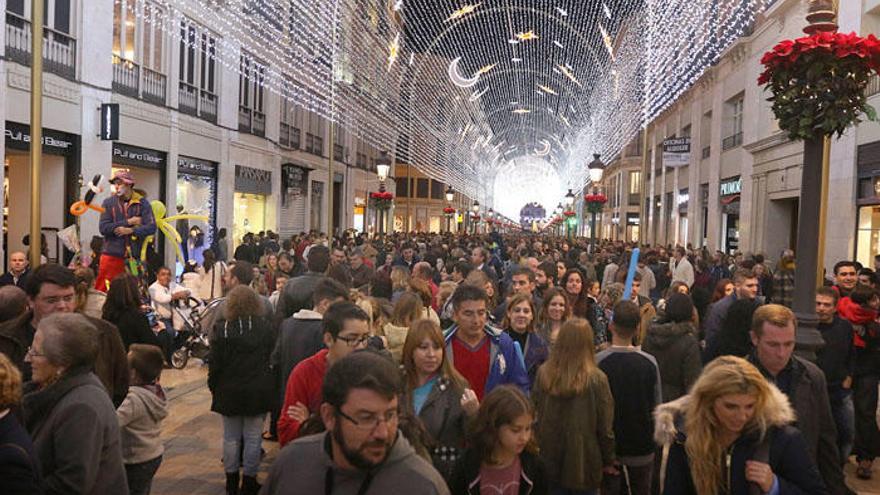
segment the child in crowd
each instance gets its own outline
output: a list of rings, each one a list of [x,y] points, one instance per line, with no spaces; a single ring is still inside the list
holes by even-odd
[[[537,444],[532,434],[532,426],[536,418],[532,404],[526,396],[515,386],[506,385],[497,387],[486,396],[472,425],[469,437],[471,444],[469,450],[457,461],[450,484],[450,490],[452,494],[487,493],[507,495],[522,493],[533,495],[545,495],[549,493],[543,465],[537,455]]]
[[[127,396],[117,410],[117,418],[119,423],[121,447],[129,488],[130,495],[146,495],[150,493],[152,480],[161,463],[164,450],[160,437],[161,422],[167,415],[167,407],[164,391],[159,383],[164,361],[163,354],[159,347],[145,344],[132,344],[129,349],[128,358],[130,373],[130,388]]]

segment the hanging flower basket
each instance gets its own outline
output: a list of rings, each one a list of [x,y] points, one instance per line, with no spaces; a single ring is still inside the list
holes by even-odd
[[[563,212],[563,216],[566,218],[570,218],[576,216],[576,212],[572,210],[568,210]]]
[[[443,209],[443,213],[448,216],[452,216],[456,212],[455,208],[450,207],[446,207]]]
[[[371,207],[378,210],[386,210],[390,209],[393,205],[393,201],[394,197],[392,193],[388,192],[373,192],[369,195]]]
[[[600,213],[607,202],[607,198],[604,194],[598,193],[593,194],[588,194],[584,196],[584,198],[587,208],[588,212],[593,213]]]
[[[765,53],[761,60],[765,69],[758,79],[758,85],[766,85],[772,94],[767,100],[772,102],[772,109],[782,130],[786,131],[791,139],[811,139],[836,133],[838,137],[850,126],[861,122],[864,113],[868,120],[876,120],[876,112],[867,102],[866,89],[870,76],[880,68],[880,42],[872,33],[863,38],[854,33],[849,34],[820,32],[813,35],[779,42],[772,50]]]

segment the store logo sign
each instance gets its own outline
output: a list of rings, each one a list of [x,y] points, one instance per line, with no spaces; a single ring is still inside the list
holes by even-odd
[[[663,164],[667,167],[680,167],[688,164],[691,150],[691,142],[690,137],[683,137],[679,138],[672,138],[664,140],[662,144],[663,148]]]
[[[42,138],[42,145],[50,147],[64,150],[68,150],[73,144],[72,142],[44,135]],[[30,144],[31,140],[31,136],[27,133],[19,130],[5,129],[5,138],[15,142]]]
[[[742,181],[741,177],[737,177],[739,178],[729,180],[721,183],[720,188],[720,196],[728,196],[737,194],[741,194]]]
[[[148,151],[136,151],[132,149],[116,147],[114,147],[113,152],[114,159],[118,159],[123,161],[140,162],[155,165],[160,165],[164,161],[162,157]]]
[[[258,169],[240,165],[235,165],[235,185],[236,191],[247,193],[267,195],[271,193],[272,182],[271,171]]]
[[[120,108],[119,104],[102,104],[100,108],[101,116],[100,140],[115,140],[119,139],[119,112]]]

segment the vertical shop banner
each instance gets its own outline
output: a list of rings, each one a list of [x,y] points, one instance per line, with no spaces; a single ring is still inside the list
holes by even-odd
[[[683,137],[679,138],[671,138],[663,141],[663,156],[662,158],[664,166],[674,168],[688,165],[690,157],[691,145],[691,141],[690,137]]]

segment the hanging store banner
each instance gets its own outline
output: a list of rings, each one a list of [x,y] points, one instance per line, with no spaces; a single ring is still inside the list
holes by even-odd
[[[159,170],[165,170],[166,153],[161,151],[153,150],[114,142],[112,148],[112,164],[126,165]]]
[[[674,168],[688,165],[690,157],[691,145],[691,141],[690,137],[682,137],[680,138],[671,138],[663,141],[663,162],[664,166]]]

